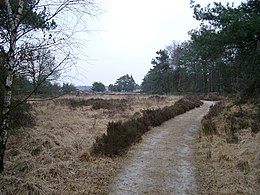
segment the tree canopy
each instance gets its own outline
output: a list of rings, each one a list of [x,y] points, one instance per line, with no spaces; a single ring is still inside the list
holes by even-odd
[[[131,74],[131,76],[130,76],[127,74],[123,76],[119,78],[118,78],[114,85],[112,84],[110,84],[108,88],[110,91],[121,92],[131,92],[135,90],[136,88],[136,84]]]
[[[92,88],[90,88],[94,91],[98,92],[102,92],[106,91],[106,89],[105,85],[101,82],[95,82],[92,84]]]
[[[210,4],[204,8],[192,1],[191,6],[194,11],[194,18],[201,22],[200,28],[189,31],[192,40],[180,43],[174,42],[166,48],[167,53],[160,50],[157,54],[159,56],[152,60],[152,67],[144,78],[142,88],[144,92],[155,93],[186,92],[193,92],[206,93],[210,92],[231,93],[238,93],[245,96],[250,96],[259,95],[260,91],[260,10],[260,1],[249,0],[245,3],[241,3],[237,8],[229,4],[225,5],[218,3]]]
[[[142,90],[145,92],[152,93],[156,93],[160,94],[169,93],[171,89],[172,69],[170,66],[170,59],[167,51],[165,50],[160,50],[156,52],[158,56],[153,59],[152,58],[151,64],[154,66],[152,67],[144,78],[142,84]]]

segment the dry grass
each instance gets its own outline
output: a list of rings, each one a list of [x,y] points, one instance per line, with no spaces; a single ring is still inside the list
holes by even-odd
[[[36,117],[36,127],[20,129],[11,134],[8,142],[5,161],[6,169],[4,173],[0,175],[0,194],[81,194],[107,194],[109,185],[113,176],[121,165],[123,159],[119,157],[113,159],[106,157],[94,157],[90,155],[90,150],[96,137],[100,136],[105,133],[108,122],[113,121],[125,121],[132,117],[138,117],[143,110],[160,108],[174,104],[180,97],[172,96],[163,96],[163,98],[139,95],[117,95],[115,96],[107,95],[97,96],[93,95],[84,97],[65,97],[74,99],[78,98],[91,99],[89,98],[115,99],[126,99],[127,103],[127,109],[121,109],[119,108],[115,110],[103,109],[94,110],[91,106],[83,106],[73,109],[53,101],[33,102],[33,113]]]
[[[202,194],[253,194],[251,195],[259,194],[260,190],[260,132],[254,133],[254,127],[260,125],[256,120],[257,114],[257,110],[255,105],[249,103],[240,105],[235,105],[231,102],[226,101],[221,105],[222,109],[217,108],[219,114],[211,113],[212,117],[210,117],[211,122],[215,125],[217,134],[201,132],[200,139],[198,143],[198,156],[199,174],[198,178],[200,179],[199,193]]]

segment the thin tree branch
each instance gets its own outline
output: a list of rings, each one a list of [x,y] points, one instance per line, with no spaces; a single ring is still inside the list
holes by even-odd
[[[37,90],[54,72],[56,70],[68,59],[70,54],[68,54],[53,70],[46,76],[45,76],[43,80],[41,80],[33,90],[28,96],[18,103],[13,107],[12,106],[12,110],[19,106],[20,105],[28,100]]]

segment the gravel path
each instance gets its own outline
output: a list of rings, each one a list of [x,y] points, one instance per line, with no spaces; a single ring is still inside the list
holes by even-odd
[[[195,167],[193,161],[193,154],[196,132],[200,126],[200,122],[203,116],[207,113],[212,102],[205,101],[203,105],[199,108],[197,108],[176,117],[166,122],[162,125],[153,129],[143,137],[142,142],[133,147],[131,151],[125,165],[114,181],[111,192],[110,194],[114,194],[118,195],[125,194],[129,195],[134,194],[196,194]]]

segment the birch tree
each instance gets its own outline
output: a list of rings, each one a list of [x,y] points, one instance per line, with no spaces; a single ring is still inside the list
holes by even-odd
[[[26,65],[21,62],[20,56],[24,53],[25,48],[30,49],[27,45],[37,45],[37,47],[32,47],[31,49],[43,49],[54,50],[56,55],[60,53],[59,57],[55,56],[58,61],[54,70],[62,66],[68,65],[68,61],[71,54],[72,45],[70,42],[73,37],[73,35],[77,30],[76,25],[84,21],[84,15],[94,15],[96,13],[96,3],[92,0],[0,0],[0,32],[1,70],[4,78],[2,95],[3,103],[1,116],[2,120],[0,126],[0,172],[4,171],[4,157],[10,125],[10,119],[13,77],[17,74],[21,74],[21,65]],[[64,25],[63,20],[68,19],[69,17],[74,25],[71,29]],[[51,76],[52,71],[45,76]],[[71,47],[64,47],[66,43]],[[28,63],[29,68],[30,63]]]

